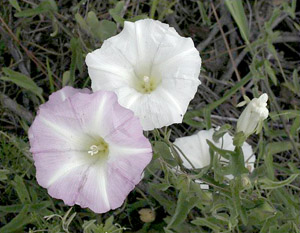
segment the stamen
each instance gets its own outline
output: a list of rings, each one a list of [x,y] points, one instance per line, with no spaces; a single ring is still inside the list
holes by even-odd
[[[158,86],[160,84],[161,80],[151,76],[145,75],[141,76],[140,75],[136,81],[135,88],[138,92],[145,94],[149,94],[153,92]]]
[[[99,150],[98,146],[94,145],[93,145],[89,148],[92,149],[87,152],[92,156],[98,153],[99,151]]]
[[[144,76],[143,79],[145,83],[148,83],[150,80],[149,76]]]
[[[98,155],[97,156],[97,158],[105,158],[109,153],[109,147],[107,143],[105,142],[103,138],[98,138],[97,143],[94,144],[90,146],[90,150],[87,151],[90,156]]]

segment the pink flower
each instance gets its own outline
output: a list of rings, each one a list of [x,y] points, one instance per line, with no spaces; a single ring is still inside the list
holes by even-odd
[[[42,105],[29,131],[29,138],[37,173],[37,181],[43,187],[48,189],[48,193],[54,198],[61,199],[68,205],[77,204],[84,208],[88,207],[96,213],[103,213],[121,206],[129,192],[140,182],[142,172],[151,159],[152,151],[149,141],[144,137],[142,128],[137,117],[134,116],[133,112],[120,106],[117,101],[117,97],[114,93],[106,91],[99,91],[92,94],[87,89],[79,90],[68,86],[51,95],[48,102]]]

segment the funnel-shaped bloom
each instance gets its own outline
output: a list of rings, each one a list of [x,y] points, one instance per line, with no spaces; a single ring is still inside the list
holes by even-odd
[[[221,138],[220,138],[218,142],[214,142],[213,138],[214,130],[210,129],[211,130],[204,130],[200,131],[196,134],[176,139],[174,143],[177,147],[179,147],[184,154],[193,165],[196,169],[202,168],[210,164],[210,157],[209,146],[206,140],[213,142],[216,146],[225,150],[229,150],[233,151],[235,148],[233,144],[233,138],[227,133]],[[245,164],[249,171],[252,171],[254,167],[255,157],[253,154],[252,148],[249,144],[245,142],[242,147],[244,155]],[[189,169],[193,169],[191,165],[183,156],[181,156],[184,166]],[[222,157],[220,160],[226,162],[227,160]],[[231,178],[230,174],[227,178]]]
[[[262,127],[263,121],[268,117],[269,113],[267,106],[268,95],[265,93],[258,98],[253,98],[248,104],[240,116],[237,123],[237,132],[241,132],[242,131],[245,135],[247,137],[255,132],[259,133]]]
[[[128,194],[141,179],[141,175],[145,167],[151,161],[152,151],[149,141],[144,137],[142,128],[138,119],[131,111],[120,106],[117,101],[117,97],[113,92],[101,91],[90,94],[88,90],[78,90],[70,87],[66,87],[51,95],[48,102],[40,106],[39,111],[29,131],[29,137],[37,174],[37,181],[43,187],[48,189],[48,193],[54,198],[61,199],[68,205],[78,204],[83,208],[87,207],[99,214],[121,206]]]
[[[100,49],[98,49],[87,55],[86,60],[89,74],[92,80],[92,88],[94,91],[101,90],[106,90],[113,91],[118,95],[119,103],[123,106],[131,110],[139,117],[144,130],[150,130],[177,123],[181,123],[190,101],[194,96],[200,83],[198,78],[200,70],[201,62],[200,56],[191,39],[182,37],[169,25],[149,19],[133,22],[125,22],[123,31],[119,34],[105,41]]]

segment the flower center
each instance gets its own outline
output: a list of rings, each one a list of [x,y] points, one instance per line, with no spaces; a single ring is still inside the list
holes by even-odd
[[[144,75],[143,78],[141,78],[137,81],[135,90],[136,89],[139,92],[144,94],[148,94],[154,91],[157,87],[160,82],[156,79],[152,77],[150,77],[146,75]]]
[[[100,138],[97,142],[97,143],[90,146],[90,150],[88,150],[88,154],[93,157],[93,156],[97,155],[99,157],[103,157],[108,155],[109,151],[109,147],[107,143],[105,142],[103,138]]]

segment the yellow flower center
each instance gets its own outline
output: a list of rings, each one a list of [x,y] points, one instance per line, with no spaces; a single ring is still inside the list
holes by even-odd
[[[142,79],[141,77],[137,82],[136,85],[136,90],[144,94],[148,94],[154,91],[157,87],[160,82],[161,81],[155,78],[144,75]]]
[[[104,157],[108,155],[109,151],[109,147],[108,145],[103,138],[99,138],[101,139],[98,139],[97,143],[90,146],[90,150],[88,150],[88,154],[93,157],[95,156],[100,157]]]

